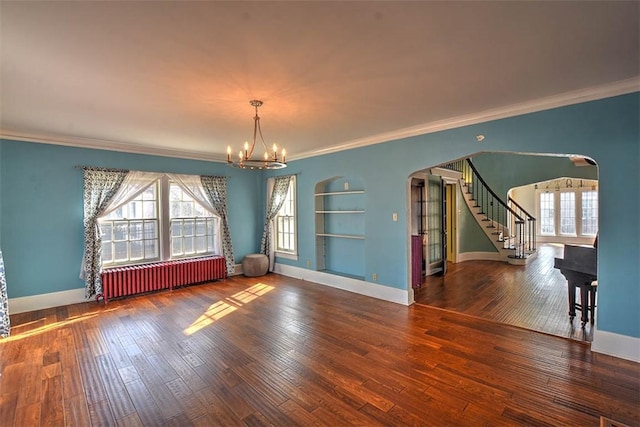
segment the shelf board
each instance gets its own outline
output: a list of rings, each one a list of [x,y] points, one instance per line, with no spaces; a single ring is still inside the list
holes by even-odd
[[[342,238],[355,239],[364,240],[366,236],[362,235],[349,235],[341,234],[321,233],[317,233],[316,236],[321,237],[327,237]]]
[[[349,191],[345,191],[329,192],[316,193],[315,196],[337,195],[359,194],[363,194],[366,192],[363,190],[353,190]]]
[[[315,211],[316,214],[360,214],[366,212],[363,210],[323,210],[319,211]]]

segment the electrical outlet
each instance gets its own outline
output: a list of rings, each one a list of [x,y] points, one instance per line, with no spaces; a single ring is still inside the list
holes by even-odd
[[[346,182],[344,184],[344,189],[345,191],[349,190],[349,184],[350,183]]]
[[[308,260],[306,262],[306,267],[309,268],[311,267],[311,262],[312,261]]]
[[[398,218],[398,214],[394,212],[392,215],[392,220],[395,222],[397,222]]]
[[[377,281],[378,277],[377,273],[373,273],[372,275],[372,279],[375,283]]]

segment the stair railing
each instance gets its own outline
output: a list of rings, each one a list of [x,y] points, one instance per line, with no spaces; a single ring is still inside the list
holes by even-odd
[[[536,251],[536,218],[534,217],[512,198],[508,195],[508,205],[522,217],[526,222],[525,229],[524,231],[527,236],[526,240],[527,244],[525,250],[530,253]]]
[[[507,248],[515,250],[511,258],[526,258],[529,252],[535,251],[535,218],[531,217],[522,207],[514,209],[506,203],[491,189],[478,172],[470,159],[456,161],[440,167],[462,173],[461,178],[467,193],[471,195],[471,201],[475,202],[473,207],[479,209],[479,213],[485,216],[481,222],[488,222],[487,228],[494,229],[491,234],[497,236],[497,241],[503,243]],[[513,234],[508,224],[513,224]]]

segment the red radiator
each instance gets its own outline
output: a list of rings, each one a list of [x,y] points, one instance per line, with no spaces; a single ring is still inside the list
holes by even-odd
[[[110,298],[112,298],[165,289],[171,290],[175,287],[226,278],[226,265],[224,257],[206,257],[153,263],[136,266],[107,268],[101,274],[103,294],[96,295],[96,299],[103,298],[106,304]]]

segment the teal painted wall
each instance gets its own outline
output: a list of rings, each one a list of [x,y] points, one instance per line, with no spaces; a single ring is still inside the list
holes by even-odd
[[[489,122],[291,162],[285,173],[298,173],[299,257],[298,261],[279,259],[281,263],[306,268],[307,259],[315,270],[315,251],[313,201],[313,190],[316,183],[334,176],[359,176],[367,187],[365,223],[365,278],[372,282],[372,274],[377,272],[379,284],[402,289],[408,289],[407,179],[412,173],[456,159],[487,152],[546,154],[582,154],[595,159],[599,167],[600,204],[599,277],[599,330],[640,338],[640,253],[638,241],[640,234],[640,195],[635,187],[640,180],[639,93],[626,95]],[[483,134],[487,137],[481,144],[476,141],[476,134]],[[398,222],[392,222],[392,212],[398,212]],[[270,176],[282,174],[271,171]]]
[[[464,201],[464,195],[460,193],[458,208],[458,252],[462,253],[473,252],[498,252],[493,244],[484,232],[472,212]],[[463,187],[460,192],[466,191]]]
[[[476,168],[488,185],[502,198],[506,201],[507,192],[514,187],[554,179],[560,177],[567,177],[581,179],[598,179],[597,166],[576,167],[568,157],[556,157],[507,153],[484,153],[474,156],[472,160]]]
[[[315,270],[314,186],[319,182],[337,176],[356,176],[366,188],[364,275],[369,282],[377,274],[379,284],[401,289],[408,289],[408,177],[414,172],[452,160],[487,152],[555,154],[580,153],[595,159],[599,167],[600,209],[599,270],[599,306],[598,329],[640,338],[640,220],[640,193],[635,189],[640,179],[640,93],[616,97],[494,121],[291,162],[285,171],[271,171],[264,174],[233,170],[222,164],[8,141],[3,141],[0,173],[2,193],[0,230],[11,298],[83,287],[77,278],[82,250],[82,180],[80,171],[72,167],[78,164],[185,173],[223,174],[230,177],[229,186],[230,222],[237,262],[247,253],[258,251],[265,212],[265,177],[296,173],[298,185],[298,236],[299,256],[298,261],[282,259],[278,262],[305,268],[307,260]],[[476,134],[483,134],[487,137],[480,146]],[[398,213],[398,221],[392,221],[392,213]]]
[[[236,262],[240,262],[245,254],[259,250],[259,237],[255,234],[261,219],[260,192],[262,188],[259,176],[246,171],[229,168],[226,164],[59,146],[4,140],[2,144],[1,172],[2,184],[2,220],[0,227],[3,238],[3,253],[6,267],[9,297],[13,298],[47,293],[83,287],[83,282],[78,278],[84,243],[83,224],[82,171],[74,166],[81,165],[121,168],[135,170],[228,176],[229,220]]]

